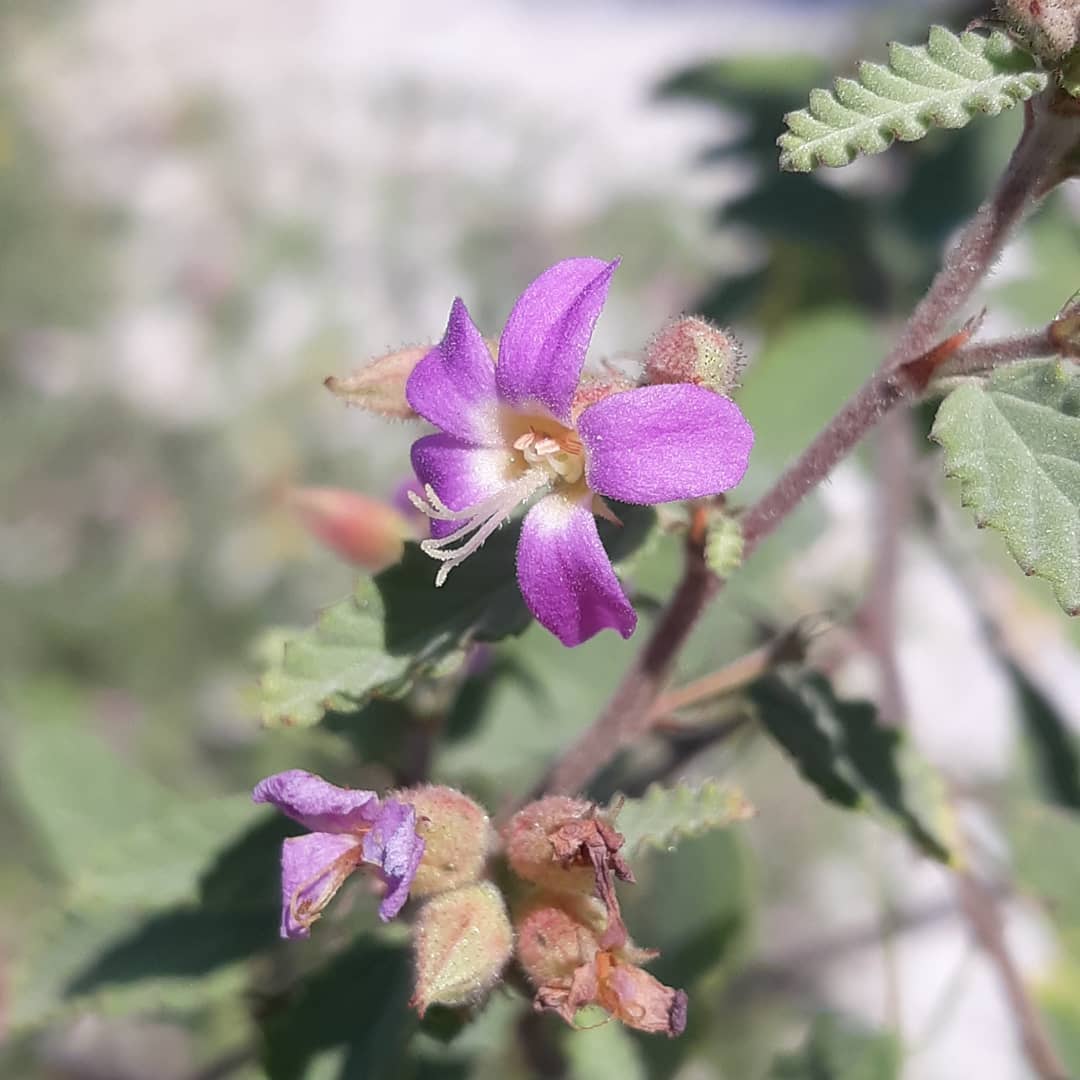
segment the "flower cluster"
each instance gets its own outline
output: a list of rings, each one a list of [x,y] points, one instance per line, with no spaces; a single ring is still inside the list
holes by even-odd
[[[635,946],[624,927],[614,881],[634,881],[632,873],[620,854],[623,838],[596,805],[580,800],[554,796],[529,804],[510,820],[502,836],[506,860],[517,879],[513,923],[502,892],[487,874],[497,839],[484,808],[460,792],[433,784],[397,791],[381,799],[373,792],[341,788],[307,772],[293,770],[266,778],[252,792],[256,802],[270,803],[311,831],[285,840],[282,853],[282,937],[303,938],[352,871],[368,865],[385,886],[379,914],[385,921],[397,915],[410,895],[423,899],[413,927],[417,980],[412,1002],[421,1015],[432,1005],[462,1006],[478,1002],[496,984],[513,953],[536,990],[535,1007],[555,1011],[572,1025],[581,1006],[599,1005],[625,1024],[643,1031],[679,1035],[686,1025],[686,993],[665,986],[639,966],[657,954]]]
[[[572,1025],[578,1008],[596,1004],[628,1026],[647,1032],[677,1036],[685,1030],[687,1009],[686,992],[665,986],[640,966],[658,954],[634,945],[622,920],[615,889],[615,879],[633,883],[633,874],[620,853],[624,839],[596,806],[583,800],[554,796],[527,805],[510,821],[505,834],[507,858],[514,873],[534,885],[515,907],[516,956],[536,991],[535,1007],[554,1011]]]

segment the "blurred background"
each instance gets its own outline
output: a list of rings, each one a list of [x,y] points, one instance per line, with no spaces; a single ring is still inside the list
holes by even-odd
[[[1016,112],[811,178],[778,174],[774,143],[785,113],[861,56],[882,59],[888,39],[922,41],[931,19],[961,30],[981,5],[521,0],[376,2],[5,0],[0,8],[0,1048],[3,1075],[161,1080],[264,1076],[249,954],[273,944],[276,863],[250,867],[251,911],[229,924],[156,923],[129,935],[158,901],[189,902],[185,883],[143,889],[161,846],[143,821],[244,791],[269,770],[301,765],[332,774],[350,738],[334,728],[262,733],[252,695],[267,630],[300,624],[349,591],[353,571],[314,544],[279,504],[288,484],[339,485],[387,497],[405,477],[412,430],[343,408],[320,384],[390,350],[439,338],[454,295],[494,335],[520,289],[550,263],[573,254],[623,258],[593,353],[631,358],[671,315],[693,309],[734,327],[754,360],[741,401],[759,434],[744,500],[766,484],[878,361],[894,327],[928,283],[947,237],[986,193],[1020,128]],[[995,975],[972,944],[944,873],[880,831],[825,807],[771,751],[728,748],[698,769],[735,775],[760,812],[746,831],[646,872],[632,925],[645,943],[678,949],[672,896],[703,892],[738,931],[739,944],[707,971],[693,1000],[712,1025],[682,1059],[597,1031],[568,1051],[574,1076],[763,1077],[776,1053],[797,1045],[813,1012],[824,1007],[902,1034],[905,1080],[1018,1080],[1029,1075]],[[972,820],[997,852],[1003,827],[986,816],[1007,793],[1038,785],[1040,716],[1068,753],[1080,724],[1080,632],[959,511],[926,440],[930,411],[910,422],[920,505],[902,540],[899,649],[910,730],[922,751],[972,797]],[[684,675],[706,672],[803,614],[856,608],[876,561],[874,454],[852,460],[756,559],[687,650]],[[589,675],[625,666],[635,644],[601,641],[566,659],[541,635],[525,635],[522,653],[563,673],[558,719],[536,735],[527,722],[550,707],[519,687],[437,761],[440,775],[488,795],[534,776],[611,691]],[[1057,195],[1012,247],[984,293],[989,334],[1045,323],[1080,283],[1076,191]],[[1007,906],[1010,940],[1074,1056],[1080,1052],[1080,976],[1063,966],[1062,938],[1038,906],[1016,896]],[[481,1075],[482,1051],[430,1037],[420,1064],[374,1075]],[[834,640],[826,659],[844,692],[874,695],[877,676],[858,651]],[[640,571],[640,591],[662,598],[675,564],[664,554]],[[682,888],[655,900],[648,874]],[[137,854],[116,856],[121,833]]]

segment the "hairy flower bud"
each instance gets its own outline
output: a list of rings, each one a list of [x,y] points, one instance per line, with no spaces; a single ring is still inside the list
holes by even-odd
[[[587,819],[596,808],[588,801],[562,796],[550,796],[527,805],[512,818],[505,830],[506,854],[512,869],[521,878],[550,889],[587,894],[594,890],[595,874],[589,865],[563,865],[556,852],[552,837],[564,826]]]
[[[746,364],[744,352],[741,345],[730,332],[719,329],[700,317],[684,316],[671,321],[653,339],[647,348],[645,364],[646,381],[651,384],[680,383],[697,384],[728,397],[737,388]]]
[[[309,533],[325,546],[349,562],[374,574],[400,561],[404,552],[404,542],[415,534],[407,519],[390,505],[359,493],[341,489],[313,487],[290,489],[285,499]]]
[[[1080,44],[1080,0],[999,0],[998,9],[1003,19],[1010,24],[1040,59],[1052,63],[1062,58]]]
[[[444,786],[426,785],[393,793],[393,798],[414,808],[417,819],[417,834],[425,840],[425,851],[412,884],[412,895],[425,896],[443,892],[477,881],[483,872],[493,838],[493,832],[487,812],[474,801],[460,792]]]
[[[406,348],[375,359],[351,375],[343,378],[329,376],[324,381],[324,386],[348,405],[359,407],[386,418],[401,419],[416,419],[417,415],[406,398],[406,384],[415,367],[430,350],[430,345]]]
[[[555,1011],[571,1026],[578,1010],[587,1005],[599,1005],[626,1025],[647,1032],[677,1036],[685,1029],[687,1000],[685,992],[665,986],[638,965],[656,955],[626,942],[615,948],[604,948],[606,914],[603,905],[591,898],[538,892],[524,904],[516,916],[517,940],[516,955],[525,973],[536,989],[535,1008]]]
[[[411,1003],[422,1016],[430,1005],[457,1006],[476,1002],[494,986],[510,957],[513,945],[513,932],[501,893],[491,882],[481,882],[440,894],[429,899],[421,910],[413,930],[417,971],[416,989]]]

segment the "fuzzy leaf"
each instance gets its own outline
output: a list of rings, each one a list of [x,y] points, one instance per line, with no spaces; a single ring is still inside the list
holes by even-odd
[[[930,809],[937,825],[947,824],[944,801],[934,774],[916,757],[901,732],[879,725],[873,705],[862,701],[840,701],[825,678],[814,673],[796,681],[772,674],[757,681],[749,690],[750,700],[756,707],[760,721],[804,776],[826,799],[847,809],[872,811],[890,825],[903,831],[923,852],[946,863],[952,860],[951,852],[924,822],[924,814]]]
[[[641,798],[623,800],[616,816],[616,828],[625,838],[625,853],[631,857],[651,848],[669,850],[680,840],[745,820],[754,814],[754,809],[740,792],[722,789],[712,781],[695,788],[682,784],[672,788],[666,788],[657,783],[652,784]],[[613,812],[621,804],[617,796],[610,808]]]
[[[892,43],[888,66],[864,62],[859,66],[857,79],[837,78],[834,91],[812,90],[809,108],[790,113],[785,119],[789,130],[779,137],[781,169],[807,173],[820,164],[835,167],[847,165],[860,154],[880,154],[896,139],[909,142],[923,138],[932,127],[963,128],[978,112],[995,115],[1033,96],[1047,85],[1047,75],[1037,69],[1035,60],[999,31],[986,36],[968,31],[958,36],[943,27],[933,26],[926,46],[913,47]]]
[[[940,406],[931,436],[944,446],[946,473],[960,480],[962,504],[973,509],[979,526],[989,526],[1002,533],[1012,556],[1026,573],[1049,581],[1061,606],[1071,615],[1080,614],[1080,368],[1058,362],[1040,362],[1000,370],[986,383],[968,383],[953,391]]]
[[[463,656],[462,650],[471,640],[491,641],[522,632],[531,619],[518,590],[515,563],[519,525],[502,528],[478,554],[457,567],[440,589],[433,586],[437,564],[409,543],[403,561],[374,578],[361,577],[353,597],[325,609],[316,626],[286,638],[261,681],[261,716],[266,725],[307,726],[317,723],[328,710],[353,711],[374,693],[391,694],[405,692],[415,677]],[[616,505],[622,529],[600,521],[600,532],[613,561],[626,557],[648,536],[655,518],[652,510]]]

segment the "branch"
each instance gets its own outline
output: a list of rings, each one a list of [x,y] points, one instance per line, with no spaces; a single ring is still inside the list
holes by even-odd
[[[998,186],[950,248],[942,268],[877,372],[870,378],[769,491],[748,510],[742,519],[745,559],[893,407],[920,396],[939,367],[967,343],[973,330],[968,329],[936,346],[945,323],[952,319],[993,265],[1017,224],[1051,189],[1069,175],[1068,158],[1080,142],[1080,119],[1059,108],[1060,96],[1055,88],[1026,104],[1024,131]],[[701,552],[688,551],[685,574],[653,634],[600,716],[555,764],[544,787],[551,792],[579,792],[623,747],[649,729],[653,705],[670,675],[680,651],[702,612],[724,584],[707,570]]]
[[[962,871],[956,874],[957,895],[975,938],[997,971],[1017,1024],[1026,1057],[1041,1080],[1069,1080],[1068,1070],[1057,1054],[1039,1013],[1029,995],[1021,975],[1008,949],[1001,917],[992,891],[969,871]]]
[[[1080,139],[1077,118],[1062,104],[1064,94],[1053,87],[1025,104],[1025,129],[994,192],[965,227],[946,254],[943,265],[881,367],[893,368],[929,350],[941,335],[948,321],[957,313],[996,262],[1007,242],[1022,220],[1068,173],[1066,161]]]
[[[710,573],[704,560],[704,523],[700,519],[688,534],[683,578],[648,642],[604,711],[558,761],[544,784],[544,790],[556,793],[574,793],[584,788],[591,778],[625,746],[647,731],[653,720],[652,707],[660,692],[669,680],[677,655],[704,608],[721,587],[721,580]]]

